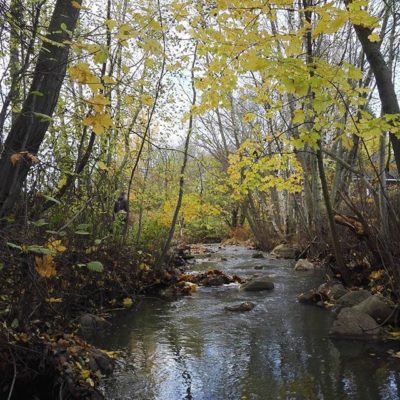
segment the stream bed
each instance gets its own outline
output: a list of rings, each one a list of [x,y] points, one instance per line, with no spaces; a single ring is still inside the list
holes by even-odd
[[[192,271],[204,271],[210,268],[218,268],[228,273],[246,277],[256,273],[270,275],[275,284],[275,290],[259,292],[243,292],[236,283],[219,287],[201,287],[194,295],[171,301],[155,298],[143,298],[136,309],[114,316],[112,331],[97,338],[96,345],[109,350],[120,350],[124,361],[119,364],[113,375],[105,380],[103,388],[106,399],[175,400],[270,400],[281,399],[330,400],[349,399],[376,400],[380,399],[393,400],[400,399],[400,359],[390,356],[388,350],[400,351],[400,346],[395,342],[383,344],[370,342],[330,340],[328,333],[334,316],[332,312],[313,306],[299,304],[296,299],[298,294],[322,283],[324,272],[295,272],[292,261],[271,259],[266,253],[264,259],[251,258],[255,251],[239,246],[208,245],[207,250],[210,254],[200,257],[192,267]],[[223,307],[249,301],[257,304],[252,311],[240,313],[226,312]]]

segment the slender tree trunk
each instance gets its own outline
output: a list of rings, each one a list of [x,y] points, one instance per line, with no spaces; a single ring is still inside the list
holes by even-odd
[[[182,203],[184,192],[185,178],[185,174],[188,158],[188,153],[191,135],[192,136],[194,119],[193,113],[194,112],[190,111],[189,121],[187,134],[185,142],[183,162],[180,170],[179,189],[178,198],[170,228],[167,239],[165,243],[157,263],[159,268],[161,268],[164,262],[172,241],[174,235],[177,222],[180,210]],[[192,66],[191,71],[191,79],[192,95],[191,110],[195,106],[197,99],[197,92],[195,86],[195,73],[194,69],[196,64],[197,56],[197,43],[196,43],[194,51]]]
[[[47,39],[43,44],[39,54],[29,93],[23,104],[21,112],[13,123],[5,144],[0,161],[0,218],[8,214],[11,210],[22,189],[25,180],[34,159],[31,155],[36,155],[43,140],[58,100],[59,95],[66,72],[69,50],[69,45],[63,43],[71,39],[69,32],[74,32],[81,8],[73,7],[72,2],[63,0],[57,0],[48,30]],[[20,155],[19,159],[13,163],[11,157],[15,153]],[[61,29],[60,25],[65,25],[65,29]],[[82,0],[77,0],[80,5]]]
[[[322,142],[321,137],[317,142],[316,158],[317,158],[318,171],[321,183],[322,192],[326,208],[332,243],[337,266],[337,268],[340,273],[344,283],[349,283],[349,274],[347,269],[341,252],[340,245],[334,219],[334,215],[330,199],[330,195],[325,173],[323,161]],[[312,7],[312,0],[303,0],[304,14],[309,27],[310,27],[306,33],[305,42],[306,40],[306,55],[311,77],[314,75],[313,70],[313,56],[312,33],[311,29],[312,23],[312,11],[308,10],[311,5]],[[310,87],[311,98],[315,98],[315,94]]]

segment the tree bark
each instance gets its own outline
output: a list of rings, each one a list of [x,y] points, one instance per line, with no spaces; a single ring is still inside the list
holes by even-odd
[[[30,155],[36,155],[44,138],[56,106],[61,88],[66,72],[69,50],[69,45],[64,42],[71,40],[70,35],[75,29],[81,8],[74,7],[70,1],[57,0],[46,36],[39,54],[29,93],[23,104],[21,112],[13,123],[5,144],[0,161],[0,219],[8,214],[11,210],[22,189],[23,184],[34,160]],[[11,156],[18,153],[22,156],[13,164]],[[80,5],[82,0],[77,0]]]
[[[390,68],[385,60],[380,48],[380,42],[370,42],[369,37],[372,33],[372,29],[353,24],[354,29],[361,44],[374,75],[381,102],[382,110],[382,114],[399,114],[400,110],[399,103],[397,98]],[[396,164],[398,172],[400,173],[400,139],[390,132],[389,135],[393,150]],[[353,0],[343,0],[347,7]]]

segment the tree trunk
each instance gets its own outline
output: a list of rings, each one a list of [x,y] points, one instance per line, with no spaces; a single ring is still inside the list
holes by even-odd
[[[175,231],[175,229],[183,199],[184,192],[185,178],[185,173],[188,159],[188,155],[190,140],[193,130],[194,116],[192,110],[190,113],[188,128],[184,149],[184,156],[183,161],[180,172],[179,189],[178,198],[170,228],[167,239],[164,245],[161,253],[157,263],[159,269],[161,268],[164,262],[172,241]],[[194,51],[191,73],[192,100],[191,104],[191,111],[195,105],[196,105],[197,97],[197,92],[195,86],[195,73],[194,69],[196,64],[197,56],[197,43],[196,43]]]
[[[71,1],[57,0],[50,23],[46,37],[39,54],[29,93],[23,104],[21,112],[13,123],[5,144],[0,161],[0,219],[11,211],[16,199],[19,195],[30,168],[35,159],[33,155],[37,154],[51,120],[52,115],[56,106],[61,88],[66,72],[69,50],[69,46],[63,43],[70,40],[70,32],[74,32],[81,8],[73,7]],[[19,154],[18,159],[13,162],[11,158],[12,154]],[[83,0],[78,0],[79,5]]]
[[[400,114],[400,108],[396,94],[391,71],[388,64],[386,62],[380,48],[380,42],[371,42],[368,37],[372,34],[372,30],[358,25],[353,25],[357,35],[374,75],[381,102],[383,114]],[[400,139],[390,132],[389,134],[391,143],[393,148],[394,156],[398,172],[400,173]],[[353,0],[344,0],[347,7]]]

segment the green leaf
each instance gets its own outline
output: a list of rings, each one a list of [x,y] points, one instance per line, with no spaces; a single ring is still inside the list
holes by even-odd
[[[42,113],[34,112],[33,111],[33,115],[39,119],[39,121],[44,122],[52,122],[53,120],[51,116]]]
[[[80,235],[90,235],[90,232],[78,230],[79,231],[75,231],[75,234]]]
[[[19,326],[19,322],[17,318],[16,318],[12,321],[11,326],[12,329],[17,329]]]
[[[89,224],[78,224],[80,225],[76,226],[76,229],[80,231],[84,231],[90,228],[91,225]]]
[[[54,254],[54,251],[42,246],[36,245],[31,245],[27,247],[27,251],[30,252],[41,255],[50,255]]]
[[[32,91],[31,90],[30,95],[42,97],[45,95],[41,92],[39,91]]]
[[[43,219],[39,219],[38,221],[32,221],[31,224],[37,227],[41,227],[49,224]]]
[[[7,246],[13,249],[14,249],[22,251],[22,247],[13,243],[7,242]]]
[[[61,205],[61,202],[58,200],[50,196],[44,195],[42,196],[47,200],[55,203],[59,205]]]
[[[92,261],[88,263],[87,264],[87,268],[92,271],[99,272],[103,272],[104,268],[102,263],[98,261]]]

